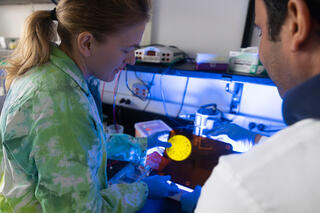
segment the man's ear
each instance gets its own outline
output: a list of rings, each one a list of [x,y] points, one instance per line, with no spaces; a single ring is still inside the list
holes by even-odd
[[[77,45],[80,52],[84,57],[88,57],[91,56],[93,42],[94,38],[92,34],[88,32],[83,32],[79,34],[77,40]]]
[[[289,27],[290,33],[292,38],[290,47],[292,51],[296,51],[300,49],[303,44],[307,40],[311,33],[311,24],[312,26],[310,11],[305,1],[297,0],[290,0],[288,3],[288,15],[287,20],[289,23]]]

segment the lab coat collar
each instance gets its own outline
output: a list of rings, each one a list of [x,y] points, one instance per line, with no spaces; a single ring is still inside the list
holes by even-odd
[[[318,75],[308,80],[296,87],[288,91],[284,98],[282,109],[283,117],[287,125],[291,125],[299,121],[309,118],[320,119],[320,75]]]
[[[86,81],[83,75],[83,74],[79,68],[75,63],[66,53],[59,49],[57,45],[55,44],[51,44],[51,48],[50,49],[51,53],[50,56],[50,60],[53,64],[59,68],[65,73],[78,84],[81,89],[85,92],[88,97],[89,94],[89,89]]]

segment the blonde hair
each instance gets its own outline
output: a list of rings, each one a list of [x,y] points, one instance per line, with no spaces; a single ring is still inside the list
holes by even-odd
[[[132,25],[149,19],[150,0],[60,0],[56,8],[56,15],[58,22],[57,31],[62,43],[72,51],[72,41],[82,32],[91,32],[97,41],[102,42],[107,35],[119,31],[124,27]],[[34,66],[45,64],[49,61],[50,53],[50,44],[56,36],[55,24],[52,19],[50,11],[36,11],[25,20],[24,31],[16,49],[8,59],[5,68],[7,74],[6,81],[6,89],[8,90],[12,82],[15,78],[24,74]]]

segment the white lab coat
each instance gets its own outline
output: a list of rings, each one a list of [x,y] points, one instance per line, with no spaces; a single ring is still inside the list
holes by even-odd
[[[221,158],[219,164],[213,171],[211,175],[203,187],[201,195],[195,213],[262,213],[270,212],[275,213],[303,213],[320,212],[320,120],[307,119],[299,122],[279,132],[261,144],[244,154],[225,156]]]

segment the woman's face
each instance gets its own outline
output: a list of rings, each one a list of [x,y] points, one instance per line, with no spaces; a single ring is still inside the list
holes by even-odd
[[[145,22],[144,22],[125,28],[118,32],[108,36],[104,42],[92,42],[91,52],[90,56],[85,58],[85,62],[88,75],[92,75],[103,81],[109,82],[114,80],[116,74],[124,68],[128,64],[135,65],[135,57],[134,50],[139,46],[145,27]]]

